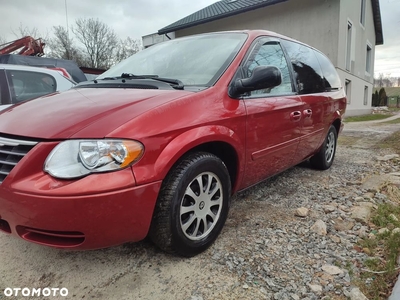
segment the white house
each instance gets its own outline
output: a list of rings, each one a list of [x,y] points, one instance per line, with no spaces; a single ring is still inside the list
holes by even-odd
[[[336,67],[348,96],[348,106],[346,115],[356,115],[369,113],[371,109],[371,103],[373,83],[375,46],[383,44],[383,35],[379,0],[222,0],[211,5],[159,30],[158,34],[170,38],[175,38],[201,33],[230,30],[255,29],[264,29],[277,32],[308,44],[324,52],[331,60]]]

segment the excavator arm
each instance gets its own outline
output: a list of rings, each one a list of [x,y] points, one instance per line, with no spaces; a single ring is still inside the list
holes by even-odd
[[[0,55],[7,54],[9,54],[15,51],[19,50],[18,54],[20,55],[31,56],[40,56],[44,55],[44,53],[43,49],[45,45],[39,37],[39,39],[35,39],[29,36],[26,36],[22,38],[11,42],[6,43],[0,46],[6,46],[2,48],[0,48]]]

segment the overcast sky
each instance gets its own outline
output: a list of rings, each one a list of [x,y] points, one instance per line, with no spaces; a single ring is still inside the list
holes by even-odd
[[[160,29],[188,15],[217,1],[213,0],[125,0],[121,1],[101,0],[41,0],[37,1],[21,0],[0,0],[0,36],[8,41],[16,38],[12,31],[17,32],[19,27],[36,27],[42,36],[52,36],[52,26],[61,25],[66,27],[66,5],[69,25],[72,25],[77,18],[97,18],[112,28],[122,38],[129,36],[135,39],[141,38],[141,36],[156,32]],[[384,45],[376,47],[375,75],[382,73],[400,77],[400,37],[399,33],[400,23],[400,0],[380,0],[381,12],[383,23]]]

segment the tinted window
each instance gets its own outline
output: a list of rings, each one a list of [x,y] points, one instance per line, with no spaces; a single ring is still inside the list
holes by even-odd
[[[332,89],[338,89],[342,87],[341,82],[335,68],[327,57],[321,53],[317,51],[315,51],[315,55],[316,55],[322,69],[322,70],[324,77],[324,81],[326,90],[328,91]]]
[[[321,69],[318,61],[312,49],[297,43],[284,40],[282,43],[285,48],[288,54],[292,64],[293,69],[295,73],[295,77],[299,93],[302,94],[318,93],[324,91],[323,77]]]
[[[285,56],[283,51],[279,43],[275,41],[268,41],[270,42],[261,43],[261,46],[255,48],[249,58],[244,67],[244,70],[247,77],[250,77],[255,67],[260,66],[274,66],[280,69],[282,76],[282,82],[279,86],[272,88],[259,90],[251,92],[251,95],[279,95],[292,93],[292,87],[290,75],[289,70]]]
[[[17,103],[25,100],[29,100],[35,98],[48,94],[55,92],[57,87],[55,79],[50,75],[44,73],[16,70],[6,70],[6,72],[12,93],[12,103]]]

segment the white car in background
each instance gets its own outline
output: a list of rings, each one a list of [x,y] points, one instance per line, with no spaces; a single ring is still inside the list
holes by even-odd
[[[49,94],[64,91],[74,87],[76,83],[62,75],[64,70],[55,70],[47,68],[5,64],[0,64],[0,111],[12,105],[24,101],[29,100]]]

